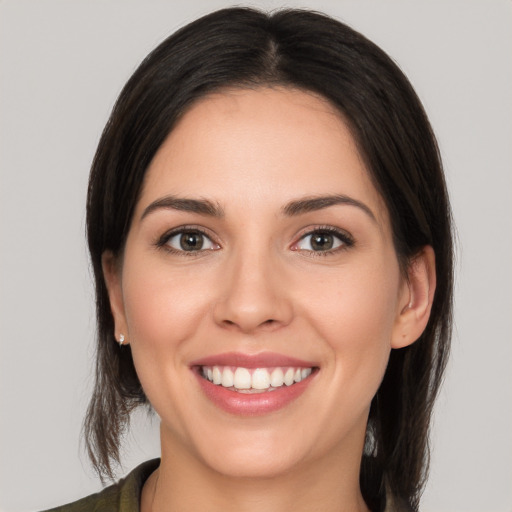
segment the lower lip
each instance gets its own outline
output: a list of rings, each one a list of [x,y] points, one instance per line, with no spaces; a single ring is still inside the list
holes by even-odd
[[[283,386],[274,390],[270,391],[255,393],[240,393],[213,383],[201,376],[198,369],[195,373],[201,387],[206,396],[217,406],[229,413],[237,415],[249,416],[262,415],[276,411],[285,407],[302,395],[311,382],[316,372],[315,371],[305,379],[290,386],[283,385]]]

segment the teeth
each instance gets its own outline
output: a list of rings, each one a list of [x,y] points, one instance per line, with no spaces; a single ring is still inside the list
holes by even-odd
[[[311,374],[312,370],[311,368],[305,368],[301,369],[301,380],[302,380],[306,378]]]
[[[312,372],[312,368],[276,367],[278,368],[259,368],[251,370],[241,367],[230,367],[215,366],[211,367],[202,367],[201,371],[204,378],[217,385],[238,390],[265,390],[278,388],[284,385],[289,386],[301,381],[309,376]]]
[[[232,387],[234,384],[234,375],[230,368],[225,368],[223,372],[222,373],[222,379],[221,383],[223,387]]]
[[[270,386],[270,377],[269,372],[265,369],[256,369],[252,375],[252,388],[260,390],[264,389],[268,389]]]
[[[217,385],[221,384],[222,380],[222,375],[221,371],[219,367],[215,366],[213,369],[212,376],[213,374],[213,383]]]
[[[286,384],[288,386],[292,385],[294,383],[294,379],[295,371],[293,368],[288,368],[285,373],[284,376],[284,384]]]
[[[284,374],[282,369],[281,368],[277,368],[272,371],[270,378],[270,385],[275,388],[280,387],[284,384]]]
[[[251,375],[249,371],[245,368],[238,367],[235,371],[234,376],[234,382],[233,384],[235,388],[240,389],[251,389]]]

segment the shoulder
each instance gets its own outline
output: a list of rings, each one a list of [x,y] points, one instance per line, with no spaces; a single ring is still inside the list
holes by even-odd
[[[149,476],[158,466],[160,462],[158,458],[146,462],[137,467],[123,479],[99,492],[86,497],[75,502],[45,511],[46,512],[139,512],[140,497],[143,485]]]

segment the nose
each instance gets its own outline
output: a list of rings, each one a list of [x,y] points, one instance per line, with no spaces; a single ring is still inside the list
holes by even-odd
[[[277,262],[267,255],[247,251],[226,261],[225,271],[222,276],[221,294],[214,308],[214,320],[221,327],[246,333],[253,333],[261,330],[266,331],[272,331],[289,324],[293,315],[293,310],[286,281],[285,274]]]

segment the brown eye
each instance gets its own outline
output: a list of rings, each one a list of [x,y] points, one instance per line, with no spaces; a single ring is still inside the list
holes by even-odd
[[[310,243],[312,250],[317,251],[329,250],[333,248],[335,240],[333,235],[328,233],[316,233],[311,236]]]
[[[180,235],[179,243],[180,248],[186,251],[190,251],[199,250],[203,248],[204,242],[203,235],[199,233],[184,233]]]
[[[219,247],[211,241],[207,236],[199,231],[188,230],[175,233],[167,240],[166,244],[175,250],[180,251],[190,252],[206,250],[213,250]]]
[[[292,250],[300,250],[309,252],[326,253],[334,251],[339,248],[348,247],[353,246],[353,240],[349,235],[337,230],[323,229],[318,229],[303,236],[292,248]]]

